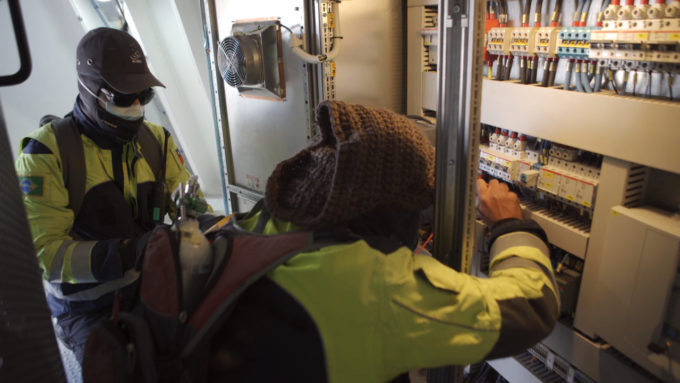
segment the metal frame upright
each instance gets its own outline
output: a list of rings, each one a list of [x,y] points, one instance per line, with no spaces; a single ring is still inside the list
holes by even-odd
[[[438,105],[436,139],[436,193],[435,202],[434,257],[455,269],[466,273],[470,272],[475,241],[476,206],[475,201],[479,136],[483,62],[484,26],[484,1],[466,0],[439,0]],[[462,381],[462,368],[440,368],[428,371],[428,382],[441,382]]]

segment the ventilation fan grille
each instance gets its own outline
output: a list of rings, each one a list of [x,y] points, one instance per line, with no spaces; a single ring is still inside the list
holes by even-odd
[[[227,37],[220,43],[219,47],[218,64],[220,72],[224,80],[228,85],[236,87],[245,83],[246,75],[246,62],[244,52],[239,40],[233,37]]]

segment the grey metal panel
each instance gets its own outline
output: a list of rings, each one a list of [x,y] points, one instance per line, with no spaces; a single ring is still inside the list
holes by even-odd
[[[336,59],[337,67],[337,74],[335,78],[336,98],[347,102],[363,104],[388,109],[400,113],[404,112],[402,83],[405,75],[402,68],[404,55],[403,48],[403,19],[407,15],[402,15],[401,2],[393,0],[373,0],[369,1],[344,1],[339,5],[341,30],[343,37],[341,51]]]
[[[60,356],[50,319],[50,314],[42,284],[41,273],[35,253],[18,183],[11,154],[3,112],[0,107],[0,176],[4,181],[0,186],[0,247],[2,251],[0,258],[0,382],[65,382],[65,377]]]
[[[627,356],[659,377],[673,373],[676,379],[680,378],[680,366],[677,361],[678,355],[658,354],[649,350],[648,345],[653,344],[663,347],[668,337],[662,336],[661,332],[667,311],[667,307],[677,274],[678,260],[680,253],[680,227],[670,213],[647,207],[629,209],[621,206],[612,207],[606,234],[602,258],[602,263],[610,266],[599,269],[599,288],[595,291],[597,304],[601,308],[597,330],[597,334]],[[678,344],[673,341],[673,347]]]
[[[648,374],[633,366],[628,361],[618,357],[609,345],[594,342],[558,321],[553,331],[541,342],[558,355],[567,360],[576,368],[598,382],[607,383],[646,383],[653,381]]]
[[[225,93],[229,130],[234,163],[234,172],[233,177],[235,185],[260,193],[264,193],[267,179],[276,164],[280,161],[291,156],[307,144],[310,129],[308,92],[307,85],[308,81],[306,65],[293,54],[288,45],[290,34],[286,29],[282,30],[284,74],[286,82],[286,98],[282,101],[242,97],[236,89],[225,85]],[[304,0],[257,0],[245,2],[238,0],[224,0],[216,2],[216,13],[219,41],[231,35],[232,22],[245,19],[280,18],[282,24],[298,32],[301,25],[305,26]]]
[[[595,338],[602,308],[596,302],[596,293],[599,288],[599,272],[601,268],[610,267],[603,260],[605,243],[604,239],[607,229],[611,207],[622,204],[624,200],[624,193],[627,188],[629,171],[632,165],[631,163],[605,156],[602,163],[597,194],[597,202],[595,206],[586,256],[584,270],[579,293],[578,304],[574,321],[574,327],[590,338]]]
[[[492,366],[504,379],[511,383],[542,383],[542,381],[534,375],[517,361],[517,360],[511,357],[507,357],[505,358],[497,359],[488,361],[488,364]]]

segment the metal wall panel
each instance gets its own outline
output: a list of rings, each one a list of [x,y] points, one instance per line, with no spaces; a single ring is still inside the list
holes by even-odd
[[[335,78],[336,98],[343,101],[388,109],[400,113],[405,111],[403,86],[405,78],[403,63],[404,49],[403,17],[401,0],[372,0],[370,1],[344,1],[339,5],[342,42],[341,51],[336,59],[337,67],[337,74]]]
[[[292,155],[307,144],[310,129],[309,112],[308,72],[306,66],[298,57],[294,55],[288,45],[290,33],[282,28],[284,74],[286,83],[286,99],[280,101],[242,97],[236,89],[225,84],[225,93],[229,130],[234,162],[234,175],[235,185],[252,191],[258,194],[263,194],[268,176],[278,162]],[[303,0],[257,0],[245,2],[238,0],[216,1],[216,12],[219,41],[231,35],[232,23],[237,20],[279,17],[282,24],[298,33],[300,26],[305,26],[305,8]]]

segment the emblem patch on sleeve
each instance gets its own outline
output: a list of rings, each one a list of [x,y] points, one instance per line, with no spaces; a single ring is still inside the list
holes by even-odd
[[[43,186],[43,182],[44,178],[37,176],[29,176],[23,177],[18,177],[20,187],[24,195],[29,196],[43,196],[44,192]]]
[[[181,149],[177,148],[176,152],[180,161],[183,166],[185,162]]]

